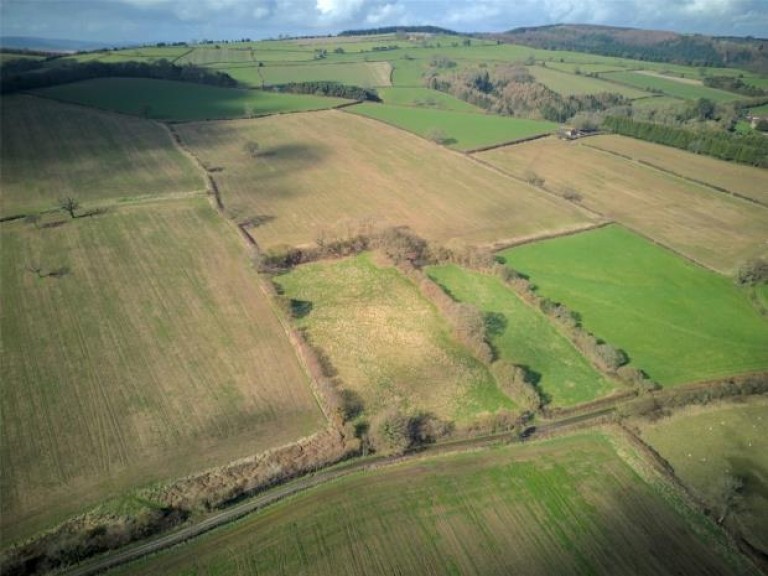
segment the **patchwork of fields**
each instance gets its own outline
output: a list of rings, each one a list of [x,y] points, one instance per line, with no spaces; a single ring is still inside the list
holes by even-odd
[[[479,157],[520,178],[528,178],[533,175],[543,178],[548,189],[560,194],[576,193],[584,205],[594,209],[709,267],[724,273],[732,273],[748,258],[767,254],[768,208],[727,195],[588,146],[589,138],[583,144],[552,139],[545,139],[481,153]],[[741,174],[749,174],[750,183],[739,186],[745,189],[758,189],[765,180],[764,170],[747,170]]]
[[[346,387],[362,396],[366,414],[370,416],[389,408],[399,407],[404,411],[428,411],[442,418],[466,420],[471,416],[504,408],[514,408],[514,404],[498,389],[488,369],[452,339],[447,323],[421,295],[416,286],[393,268],[376,266],[369,254],[342,261],[305,265],[277,279],[286,296],[296,301],[310,303],[311,311],[297,323],[302,327],[306,327],[313,343],[325,352]]]
[[[233,230],[201,199],[123,208],[95,217],[70,220],[55,228],[39,229],[19,222],[2,224],[2,288],[3,380],[0,404],[2,411],[2,534],[6,543],[132,487],[179,476],[291,441],[322,427],[324,421],[298,360],[256,278]],[[27,268],[39,264],[43,277]]]
[[[1,109],[3,133],[0,147],[2,196],[0,215],[5,216],[23,212],[56,208],[58,198],[69,195],[75,197],[83,204],[134,197],[155,197],[161,195],[201,192],[206,188],[203,179],[195,171],[192,162],[177,149],[167,131],[154,123],[22,95],[4,96]]]
[[[579,207],[516,182],[439,146],[381,123],[352,114],[332,111],[301,115],[286,115],[254,121],[188,124],[176,127],[185,142],[207,165],[222,168],[215,176],[226,207],[244,219],[258,218],[262,223],[251,232],[261,246],[310,244],[324,232],[343,233],[365,220],[381,225],[407,225],[424,237],[446,243],[486,243],[513,238],[519,238],[579,228],[596,219]],[[255,158],[245,150],[249,142],[256,142],[261,150]]]
[[[367,574],[455,574],[504,575],[519,573],[538,575],[563,574],[639,574],[690,573],[711,575],[754,571],[736,559],[720,558],[712,529],[699,516],[679,511],[656,486],[647,483],[616,454],[608,438],[594,432],[523,447],[512,447],[420,460],[349,477],[301,494],[202,539],[193,547],[180,547],[128,566],[117,574],[187,574],[206,575],[293,574],[342,575]]]
[[[620,227],[610,227],[506,250],[502,254],[510,266],[528,275],[543,295],[563,303],[580,314],[585,327],[610,343],[625,350],[634,365],[642,369],[664,386],[768,369],[768,320],[760,316],[750,301],[729,279],[699,267],[663,249]]]
[[[705,98],[715,102],[722,102],[736,100],[740,97],[733,93],[707,87],[697,83],[692,83],[676,78],[666,78],[659,75],[644,74],[640,71],[623,71],[621,72],[611,72],[599,74],[601,78],[641,89],[656,91],[675,97],[694,100],[700,98]]]

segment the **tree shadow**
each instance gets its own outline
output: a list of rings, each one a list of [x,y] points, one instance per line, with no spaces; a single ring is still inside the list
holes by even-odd
[[[296,319],[300,319],[305,317],[312,311],[313,307],[313,303],[310,301],[299,300],[295,299],[290,299],[290,309],[292,317]]]
[[[104,207],[99,207],[101,208],[96,208],[88,210],[77,216],[78,218],[82,218],[100,216],[108,213],[108,208]]]
[[[239,221],[239,226],[244,227],[251,229],[260,227],[275,220],[277,216],[264,214],[262,215],[256,215],[249,217],[243,219]]]

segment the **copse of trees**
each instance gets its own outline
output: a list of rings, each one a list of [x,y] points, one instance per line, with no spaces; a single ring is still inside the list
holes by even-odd
[[[238,83],[225,72],[215,71],[190,64],[178,65],[167,60],[162,59],[151,63],[131,61],[114,63],[94,62],[68,62],[53,66],[43,67],[38,63],[21,71],[17,67],[0,69],[0,92],[5,93],[33,89],[97,78],[114,77],[151,78],[203,84],[221,87],[235,87]]]
[[[457,32],[447,29],[434,26],[389,26],[366,29],[350,30],[346,30],[339,33],[338,36],[354,36],[377,35],[382,35],[404,33],[439,34],[452,35],[458,35]]]
[[[755,86],[744,83],[742,79],[736,77],[726,76],[708,76],[703,79],[703,84],[709,87],[732,92],[742,95],[752,97],[756,97],[765,96],[768,92]]]
[[[307,82],[295,82],[274,86],[272,89],[279,92],[299,94],[310,94],[329,97],[336,97],[359,101],[367,101],[382,102],[376,91],[352,85],[346,85],[338,82],[330,81],[309,81]]]

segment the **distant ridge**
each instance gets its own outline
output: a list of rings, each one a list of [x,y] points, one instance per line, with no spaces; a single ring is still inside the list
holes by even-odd
[[[433,26],[390,26],[368,29],[348,30],[340,32],[337,36],[354,36],[375,35],[399,33],[419,33],[436,34],[461,35],[457,32],[444,28]]]
[[[4,36],[0,38],[0,48],[50,52],[62,52],[62,53],[87,50],[94,50],[116,46],[120,47],[125,43],[114,44],[110,44],[106,42],[97,42],[66,39],[57,39],[21,36]]]

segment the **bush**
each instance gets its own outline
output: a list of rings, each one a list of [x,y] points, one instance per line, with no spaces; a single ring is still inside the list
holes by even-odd
[[[755,258],[744,263],[737,271],[736,282],[740,285],[753,285],[768,282],[768,260],[761,258]]]
[[[514,401],[523,408],[530,411],[536,411],[540,410],[544,403],[542,398],[538,390],[533,383],[535,379],[533,375],[526,367],[517,365],[504,360],[500,360],[493,363],[491,367],[491,371],[499,387],[503,391]]]

